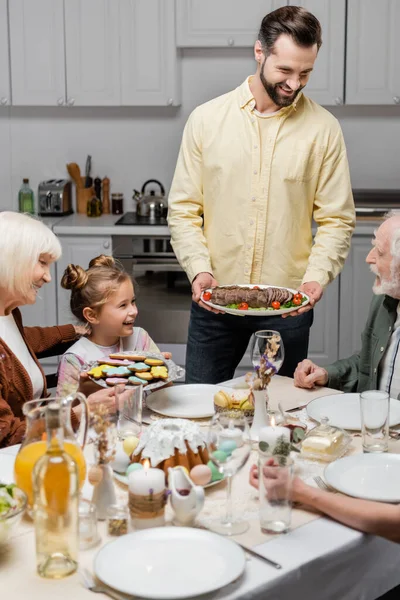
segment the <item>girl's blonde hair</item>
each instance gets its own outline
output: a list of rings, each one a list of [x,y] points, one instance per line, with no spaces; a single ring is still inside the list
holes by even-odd
[[[48,254],[53,262],[58,260],[62,252],[60,242],[52,231],[41,221],[29,215],[8,211],[0,212],[0,287],[16,294],[26,296],[31,289],[33,273],[41,255]]]
[[[87,308],[97,311],[106,303],[112,294],[118,290],[121,284],[130,279],[130,277],[123,269],[121,265],[116,262],[112,256],[100,255],[90,261],[88,270],[84,270],[80,265],[69,264],[65,270],[61,280],[61,286],[65,289],[71,290],[70,308],[74,316],[82,322],[86,321],[82,311]]]

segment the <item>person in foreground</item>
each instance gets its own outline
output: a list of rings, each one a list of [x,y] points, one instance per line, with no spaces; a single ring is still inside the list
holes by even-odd
[[[250,337],[256,330],[271,329],[280,331],[285,349],[285,359],[279,374],[292,377],[298,362],[307,356],[310,329],[313,318],[312,307],[320,300],[324,288],[340,273],[349,250],[355,215],[345,144],[339,123],[330,113],[303,94],[312,72],[322,40],[321,26],[316,17],[302,7],[284,6],[264,16],[254,50],[257,71],[235,89],[196,108],[190,116],[186,125],[169,197],[168,221],[173,249],[192,286],[192,303],[187,346],[186,383],[216,383],[230,379],[246,350]],[[219,284],[266,284],[297,289],[310,295],[311,303],[293,313],[294,318],[238,316],[216,313],[200,300],[201,292]],[[312,220],[318,225],[313,241]]]
[[[107,357],[111,354],[127,351],[148,351],[160,353],[159,349],[148,333],[142,328],[133,326],[138,314],[134,289],[131,277],[111,256],[101,255],[91,260],[87,271],[78,265],[68,264],[61,281],[62,288],[71,290],[70,308],[73,314],[82,324],[86,324],[90,329],[89,333],[71,346],[63,356],[59,364],[57,395],[64,395],[72,393],[83,386],[84,391],[98,389],[97,385],[90,381],[82,382],[82,372],[93,362]],[[171,358],[171,353],[165,351],[164,358]]]
[[[299,363],[294,374],[294,382],[297,387],[310,388],[321,385],[348,392],[360,392],[372,389],[378,389],[388,392],[391,398],[400,398],[400,259],[400,211],[391,211],[378,229],[372,242],[373,247],[367,256],[366,260],[376,277],[373,288],[374,296],[371,303],[369,314],[362,336],[362,349],[348,358],[342,359],[325,368],[319,366],[308,359]]]
[[[292,501],[303,504],[307,507],[317,510],[346,525],[363,532],[383,537],[391,541],[400,543],[400,506],[342,496],[307,485],[298,476],[293,479],[292,496]],[[280,482],[274,466],[266,464],[263,468],[263,473],[265,489],[274,493],[275,497],[279,497],[280,486],[284,489],[288,482]],[[250,472],[250,484],[259,490],[259,475],[257,465],[252,465]]]
[[[50,266],[61,256],[61,246],[56,236],[40,221],[26,215],[12,212],[1,212],[0,217],[0,415],[0,448],[20,443],[25,433],[25,419],[22,409],[25,402],[34,399],[44,398],[48,395],[45,376],[38,359],[47,356],[55,356],[64,352],[86,329],[81,326],[66,325],[50,327],[24,327],[19,307],[35,303],[42,287],[51,281]],[[104,390],[88,398],[89,406],[98,402],[114,405],[112,390]],[[78,416],[72,411],[72,425],[78,425]]]

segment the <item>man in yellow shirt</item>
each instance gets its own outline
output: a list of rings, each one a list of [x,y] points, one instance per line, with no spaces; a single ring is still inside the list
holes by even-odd
[[[264,16],[255,48],[257,72],[233,91],[197,107],[190,116],[185,128],[169,199],[169,223],[172,245],[179,261],[192,283],[193,298],[187,348],[187,382],[216,383],[231,378],[247,347],[251,334],[259,329],[274,329],[280,331],[285,348],[285,361],[279,373],[292,376],[297,364],[307,356],[309,336],[313,315],[312,307],[321,298],[324,288],[340,273],[349,250],[355,215],[345,146],[339,123],[330,113],[305,96],[301,91],[308,82],[321,42],[321,28],[318,20],[302,7],[286,6]],[[299,289],[311,296],[311,304],[295,312],[295,318],[269,317],[238,317],[209,310],[200,300],[201,290],[220,284],[271,284]],[[312,220],[317,224],[317,231],[313,241]]]

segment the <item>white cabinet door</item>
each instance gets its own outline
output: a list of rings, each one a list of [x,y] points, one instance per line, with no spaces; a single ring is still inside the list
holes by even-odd
[[[346,96],[346,104],[400,104],[400,4],[399,0],[348,0],[347,37]]]
[[[288,4],[302,6],[315,15],[321,23],[323,43],[319,51],[313,72],[305,90],[305,94],[321,105],[339,105],[344,103],[344,85],[346,10],[346,0],[290,0]]]
[[[120,28],[122,105],[156,106],[175,105],[180,105],[179,56],[175,44],[174,0],[120,0]]]
[[[0,0],[0,106],[7,106],[11,104],[10,72],[9,53],[8,15],[7,0]]]
[[[89,236],[85,238],[82,236],[67,236],[59,235],[58,237],[62,246],[62,256],[57,263],[58,299],[57,305],[58,319],[58,324],[71,323],[76,323],[76,319],[72,314],[70,310],[70,302],[71,292],[60,287],[60,282],[65,269],[70,263],[78,265],[86,269],[91,259],[102,254],[112,255],[112,244],[111,237],[107,236]]]
[[[94,106],[109,105],[120,105],[120,65],[119,42],[119,3],[114,0],[65,0],[66,73],[67,87],[67,102],[68,106],[77,105],[90,105]]]
[[[330,364],[338,358],[338,326],[339,312],[338,308],[339,304],[339,278],[336,278],[326,289],[322,298],[317,304],[314,311],[314,322],[311,329],[308,358],[321,366]]]
[[[250,47],[254,45],[263,17],[270,12],[288,3],[286,0],[252,0],[248,3],[241,0],[176,0],[177,47],[210,47],[225,46]]]
[[[10,0],[9,7],[10,42],[12,95],[13,105],[34,105],[49,106],[63,105],[65,101],[65,67],[64,44],[64,13],[63,0]]]
[[[340,337],[339,350],[339,358],[346,358],[361,348],[361,334],[364,329],[373,295],[372,288],[375,278],[365,260],[368,253],[371,249],[371,235],[353,235],[351,249],[341,275],[340,302],[340,324],[339,333]]]

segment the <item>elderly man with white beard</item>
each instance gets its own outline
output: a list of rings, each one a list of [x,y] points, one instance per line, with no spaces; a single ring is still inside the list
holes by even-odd
[[[388,392],[390,397],[400,399],[400,245],[400,211],[391,211],[378,229],[372,242],[373,246],[366,259],[376,277],[373,289],[374,294],[365,328],[362,335],[362,346],[360,351],[347,358],[339,360],[324,369],[307,359],[299,363],[294,374],[294,382],[297,387],[313,388],[319,384],[347,392],[360,392],[371,389],[379,389]]]

